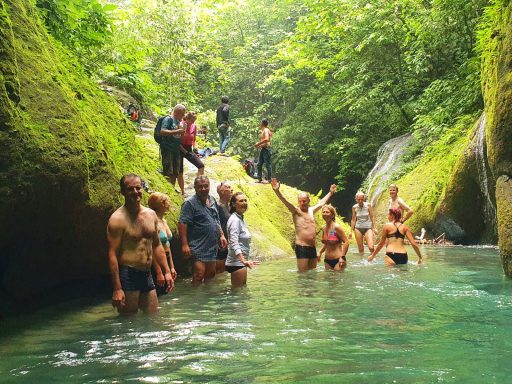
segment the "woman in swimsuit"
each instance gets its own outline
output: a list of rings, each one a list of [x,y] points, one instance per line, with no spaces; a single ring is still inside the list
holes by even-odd
[[[245,285],[247,281],[247,268],[251,268],[259,262],[249,260],[250,250],[251,235],[244,220],[244,214],[248,207],[247,197],[241,192],[237,192],[231,198],[229,203],[231,215],[228,220],[227,225],[228,253],[225,264],[227,272],[231,274],[231,282],[233,287],[239,287]]]
[[[357,192],[355,196],[356,203],[352,208],[351,232],[349,235],[349,239],[351,239],[354,232],[360,256],[364,255],[364,238],[371,254],[374,250],[374,233],[375,229],[373,213],[371,204],[365,201],[365,194],[362,192]]]
[[[323,245],[318,256],[318,261],[320,261],[322,253],[325,251],[325,257],[324,261],[326,270],[334,270],[339,271],[346,266],[346,256],[348,249],[348,239],[341,226],[335,222],[336,210],[333,206],[328,204],[323,206],[322,211],[322,216],[326,223],[322,230],[322,241]]]
[[[389,222],[383,226],[381,239],[377,247],[368,258],[368,261],[372,261],[385,244],[387,240],[386,255],[384,259],[386,265],[390,265],[407,264],[408,260],[407,252],[404,246],[404,239],[407,237],[411,245],[418,256],[418,264],[422,264],[422,256],[418,246],[414,239],[413,235],[408,226],[404,224],[400,221],[402,214],[399,209],[393,208],[395,209],[389,209],[388,218]]]
[[[405,201],[398,196],[398,186],[392,183],[389,187],[389,194],[390,196],[388,209],[400,209],[402,216],[401,223],[405,223],[405,221],[409,219],[413,214],[413,210],[404,202]]]
[[[160,240],[163,245],[173,280],[175,280],[177,275],[174,265],[171,251],[170,242],[173,236],[167,222],[164,218],[164,215],[170,210],[170,200],[167,195],[159,192],[154,192],[149,196],[148,203],[148,207],[153,210],[154,210],[158,218],[158,226],[157,228]],[[157,294],[161,295],[165,293],[165,289],[158,289],[161,287],[157,287]]]

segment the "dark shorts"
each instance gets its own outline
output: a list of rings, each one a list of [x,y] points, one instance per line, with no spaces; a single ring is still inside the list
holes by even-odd
[[[166,151],[162,150],[161,152],[163,172],[164,176],[168,176],[177,177],[180,171],[182,161],[182,157],[179,151],[173,152],[175,151]]]
[[[240,269],[245,268],[247,267],[243,266],[227,266],[226,264],[225,268],[228,273],[232,273]]]
[[[330,268],[335,268],[336,266],[340,261],[340,259],[324,259],[324,262],[329,265],[332,267]],[[346,258],[345,256],[341,256],[341,259],[345,261],[345,265],[346,263]]]
[[[356,229],[364,236],[367,231],[371,229],[372,228],[360,228],[356,227],[355,229]]]
[[[317,254],[316,249],[315,247],[298,245],[296,243],[295,248],[295,252],[297,259],[313,259],[317,258]]]
[[[390,252],[386,252],[386,255],[391,258],[394,262],[396,264],[407,264],[408,262],[408,257],[407,253],[400,253]]]
[[[217,253],[216,260],[226,260],[226,259],[228,255],[228,248],[224,248],[226,249],[219,249]]]
[[[181,160],[180,169],[180,173],[183,173],[184,167],[183,165],[184,161],[183,159],[186,159],[198,169],[204,168],[204,164],[203,163],[200,159],[198,155],[195,154],[192,150],[192,146],[182,145],[182,146],[186,151],[185,153],[181,152],[180,153],[182,158]]]
[[[123,291],[127,292],[134,291],[139,291],[143,293],[156,289],[151,275],[151,271],[141,271],[134,268],[127,266],[119,265],[119,275],[121,284]]]

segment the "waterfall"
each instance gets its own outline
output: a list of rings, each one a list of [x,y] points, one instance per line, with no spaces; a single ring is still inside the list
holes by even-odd
[[[489,191],[489,182],[487,172],[486,142],[486,117],[483,112],[476,136],[476,144],[474,148],[475,154],[475,159],[477,167],[480,190],[484,198],[484,213],[486,222],[496,227],[496,209],[492,201]]]
[[[383,144],[379,150],[377,159],[375,165],[368,175],[364,183],[366,185],[368,185],[367,191],[371,204],[374,205],[377,199],[384,190],[386,190],[389,183],[389,180],[393,172],[398,169],[401,164],[400,158],[412,140],[412,134],[406,134],[392,139]],[[375,190],[371,190],[375,187]]]

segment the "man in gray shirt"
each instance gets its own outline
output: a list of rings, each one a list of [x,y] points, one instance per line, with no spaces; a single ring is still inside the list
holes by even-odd
[[[197,176],[194,181],[194,187],[196,194],[185,201],[182,207],[178,225],[180,235],[182,243],[182,251],[185,258],[193,257],[194,263],[194,267],[192,284],[196,286],[202,283],[205,279],[209,279],[214,277],[216,273],[216,259],[218,247],[224,248],[228,245],[221,227],[219,219],[218,207],[215,198],[209,194],[210,188],[210,184],[209,179],[205,176]]]

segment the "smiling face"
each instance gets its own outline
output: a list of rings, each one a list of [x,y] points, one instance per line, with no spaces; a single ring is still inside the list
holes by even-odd
[[[310,204],[310,200],[309,195],[305,193],[301,193],[298,197],[298,206],[301,211],[306,212],[307,212]]]
[[[395,186],[390,186],[389,188],[389,192],[391,199],[395,199],[398,193],[398,188]]]
[[[356,195],[355,200],[358,205],[362,207],[364,203],[365,199],[365,196],[361,194],[357,194],[359,195]]]
[[[125,197],[125,203],[129,204],[134,203],[138,203],[141,201],[143,192],[141,180],[139,177],[133,176],[129,176],[124,179],[123,186],[121,190],[121,194]]]
[[[248,201],[247,197],[243,194],[239,194],[241,195],[236,196],[236,200],[234,205],[235,209],[235,210],[238,214],[243,215],[246,211],[248,207]]]
[[[322,209],[322,218],[326,221],[332,221],[334,217],[333,213],[329,208],[328,206],[324,206]]]
[[[206,200],[209,194],[210,186],[209,180],[205,179],[207,180],[200,180],[196,183],[194,184],[194,188],[196,193],[201,200]]]

